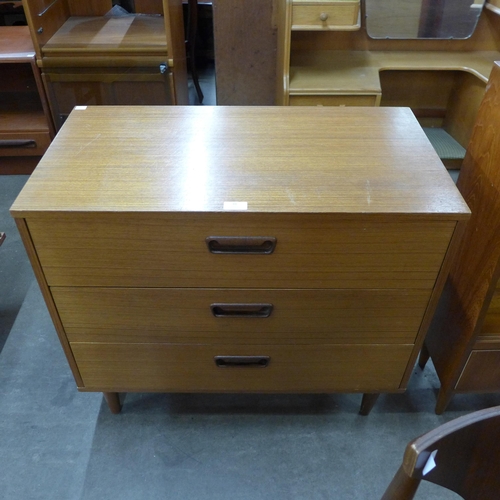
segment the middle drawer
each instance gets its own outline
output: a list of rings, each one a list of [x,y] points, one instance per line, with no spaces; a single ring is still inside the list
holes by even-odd
[[[322,343],[413,343],[429,300],[430,290],[351,290],[299,289],[293,290],[265,289],[194,289],[132,288],[91,288],[53,287],[52,294],[68,338],[72,342],[157,342],[172,341],[189,342],[230,339],[234,342],[259,343],[300,340]]]

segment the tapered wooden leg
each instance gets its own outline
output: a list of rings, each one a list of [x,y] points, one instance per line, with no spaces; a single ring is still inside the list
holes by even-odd
[[[382,500],[412,500],[414,497],[419,485],[420,480],[408,476],[401,465],[388,487],[381,499]]]
[[[441,385],[441,387],[438,394],[437,401],[435,409],[435,413],[440,416],[446,409],[453,395],[453,391],[446,391]]]
[[[421,369],[425,369],[424,368],[430,357],[430,353],[424,342],[422,346],[419,357],[418,364]]]
[[[121,409],[121,406],[119,398],[119,393],[113,392],[104,392],[103,394],[105,399],[112,414],[116,414],[120,413]]]
[[[364,416],[368,415],[375,404],[380,394],[381,393],[364,393],[363,396],[360,409],[359,414]]]

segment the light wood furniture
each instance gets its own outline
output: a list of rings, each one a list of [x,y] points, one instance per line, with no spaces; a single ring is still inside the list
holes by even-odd
[[[112,7],[111,0],[88,1],[78,0],[27,0],[24,6],[34,42],[38,61],[49,98],[54,121],[59,129],[74,105],[108,104],[135,105],[188,104],[185,42],[183,23],[182,0],[166,0],[136,1],[135,15],[117,16],[106,15]]]
[[[423,127],[440,127],[465,149],[468,144],[479,105],[494,61],[500,59],[500,16],[487,9],[483,11],[474,35],[467,40],[421,40],[371,39],[367,34],[364,14],[364,1],[360,2],[361,24],[354,23],[352,17],[343,24],[328,25],[328,21],[318,21],[323,13],[330,19],[328,9],[333,6],[337,8],[356,3],[345,1],[279,0],[278,8],[277,104],[281,105],[364,106],[409,106]],[[316,15],[314,23],[297,20],[299,9],[312,10]],[[462,162],[449,161],[446,165],[453,169]]]
[[[409,109],[394,108],[188,107],[90,107],[74,111],[11,209],[15,217],[79,389],[109,393],[132,391],[366,392],[361,412],[367,413],[380,392],[401,392],[405,389],[447,273],[449,248],[454,247],[470,212]],[[115,393],[106,395],[114,411],[120,407]]]
[[[499,406],[460,417],[446,423],[410,442],[407,446],[404,455],[403,462],[381,500],[409,500],[413,499],[420,483],[423,479],[455,492],[466,500],[479,500],[496,498],[500,489],[500,461],[498,457],[500,453],[500,408]]]
[[[454,393],[469,392],[500,392],[500,318],[499,314],[500,292],[498,281],[500,270],[500,173],[498,167],[500,160],[500,144],[498,137],[500,122],[500,65],[496,63],[483,101],[479,110],[478,117],[457,185],[472,210],[472,216],[450,271],[450,275],[435,318],[430,329],[420,361],[423,368],[430,354],[441,383],[436,409],[436,413],[443,413]]]
[[[0,174],[30,174],[46,150],[54,135],[54,130],[39,70],[36,65],[34,51],[28,28],[24,26],[1,26],[0,31]]]

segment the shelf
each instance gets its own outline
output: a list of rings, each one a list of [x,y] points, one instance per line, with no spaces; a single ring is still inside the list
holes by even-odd
[[[500,59],[500,52],[418,52],[396,51],[389,52],[361,51],[328,51],[297,51],[293,53],[290,69],[290,95],[317,94],[364,94],[371,93],[376,94],[381,92],[379,72],[385,70],[457,70],[470,73],[486,83],[489,77],[494,61]]]

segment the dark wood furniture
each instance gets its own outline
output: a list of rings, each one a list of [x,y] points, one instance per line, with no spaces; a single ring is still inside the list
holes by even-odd
[[[0,246],[2,245],[5,239],[5,234],[4,232],[0,232]]]
[[[38,62],[47,91],[54,121],[58,130],[75,105],[147,105],[188,104],[188,96],[182,0],[136,0],[134,15],[107,15],[112,7],[112,0],[25,0],[25,11],[33,39]]]
[[[276,60],[277,38],[277,0],[213,0],[213,12],[217,105],[274,105],[276,101]]]
[[[407,446],[404,455],[403,462],[381,500],[409,500],[413,499],[420,482],[424,480],[437,484],[455,492],[466,500],[482,500],[499,498],[500,492],[500,407],[478,411],[448,422],[410,442]]]
[[[454,393],[465,392],[500,392],[500,290],[498,286],[498,279],[500,272],[500,137],[500,63],[495,63],[487,89],[479,111],[457,185],[472,211],[472,216],[451,268],[448,280],[434,320],[428,333],[420,359],[420,366],[423,367],[430,355],[441,383],[436,409],[438,414],[444,411]]]
[[[118,391],[188,392],[364,392],[362,412],[367,413],[379,392],[404,392],[447,274],[449,252],[470,212],[410,110],[393,108],[243,107],[232,106],[90,107],[74,110],[11,209],[15,217],[79,389],[104,392],[113,412],[119,410]]]
[[[39,70],[36,65],[35,54],[29,31],[27,26],[1,26],[0,31],[0,174],[30,174],[36,166],[49,145],[54,135],[54,130],[46,97]]]

